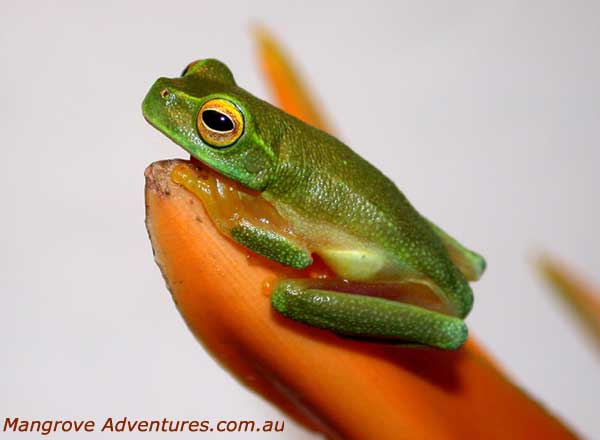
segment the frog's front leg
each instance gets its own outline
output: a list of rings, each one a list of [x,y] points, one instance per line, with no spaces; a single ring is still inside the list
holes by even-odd
[[[258,194],[251,192],[234,182],[207,169],[199,169],[186,164],[181,164],[174,168],[171,175],[172,180],[186,188],[201,199],[210,217],[222,233],[255,252],[279,263],[298,269],[303,269],[313,262],[311,254],[303,240],[295,234],[288,222],[279,215],[272,205]]]
[[[232,228],[229,233],[234,240],[261,255],[285,265],[298,269],[302,269],[310,265],[313,261],[310,253],[298,243],[288,238],[273,231],[256,225],[246,221]]]
[[[468,332],[465,324],[461,319],[415,305],[400,302],[388,299],[374,291],[366,295],[358,293],[351,283],[332,280],[300,279],[281,281],[272,294],[272,304],[275,309],[286,317],[317,327],[334,331],[339,334],[415,343],[450,350],[458,349],[466,340]]]

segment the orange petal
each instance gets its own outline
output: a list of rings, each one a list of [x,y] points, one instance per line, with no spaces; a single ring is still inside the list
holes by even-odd
[[[179,309],[189,328],[210,353],[245,385],[259,393],[306,426],[331,438],[358,439],[443,438],[541,438],[546,439],[573,438],[573,434],[504,377],[474,342],[455,352],[407,348],[351,340],[283,318],[271,309],[269,296],[270,288],[279,278],[300,274],[257,256],[250,258],[249,251],[221,235],[208,218],[200,201],[169,178],[172,169],[180,160],[154,163],[146,171],[147,225],[157,261]]]
[[[258,55],[262,70],[272,90],[276,102],[282,109],[309,124],[326,131],[328,128],[320,110],[289,59],[271,35],[263,27],[255,27],[254,32],[258,47]]]
[[[548,256],[544,256],[538,260],[538,266],[546,280],[550,283],[556,293],[572,311],[580,324],[588,333],[598,349],[600,350],[600,289],[593,287],[590,283],[583,280],[573,271],[565,265]]]

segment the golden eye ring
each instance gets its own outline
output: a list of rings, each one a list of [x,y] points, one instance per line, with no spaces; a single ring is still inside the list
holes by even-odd
[[[220,98],[210,100],[203,104],[198,113],[197,120],[197,129],[203,141],[213,147],[220,148],[232,145],[240,138],[243,133],[244,125],[244,119],[242,114],[238,108],[230,101]]]

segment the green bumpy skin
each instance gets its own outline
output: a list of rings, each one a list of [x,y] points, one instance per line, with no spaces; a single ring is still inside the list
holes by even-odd
[[[417,212],[398,188],[377,169],[333,136],[308,125],[238,87],[229,69],[218,60],[206,59],[190,64],[181,78],[160,78],[149,91],[142,106],[145,119],[205,165],[248,189],[260,192],[260,197],[274,207],[279,220],[283,219],[291,228],[280,235],[267,218],[257,222],[239,218],[239,224],[224,232],[243,245],[266,257],[295,268],[305,267],[312,262],[311,253],[319,255],[338,277],[348,283],[349,289],[316,290],[306,279],[290,288],[290,281],[283,280],[273,293],[272,303],[276,310],[293,319],[342,334],[406,341],[446,349],[455,349],[464,343],[468,331],[462,321],[472,309],[473,297],[468,281],[478,280],[485,268],[485,261],[480,255],[466,248]],[[428,288],[432,295],[416,294],[402,302],[395,295],[381,296],[377,290],[377,285],[417,284]],[[215,108],[219,117],[230,120],[224,126],[214,122]],[[371,283],[372,287],[360,290],[353,287],[359,283]]]
[[[341,334],[365,337],[392,339],[399,339],[405,342],[413,342],[450,350],[458,349],[466,340],[468,333],[466,325],[460,318],[449,318],[423,308],[374,297],[354,295],[317,289],[307,289],[302,286],[298,286],[292,281],[279,283],[272,296],[272,303],[275,309],[287,317],[321,328],[333,330]]]
[[[313,261],[310,254],[293,243],[274,232],[261,229],[253,225],[242,225],[231,229],[230,234],[234,240],[243,245],[268,258],[296,269],[303,269],[310,265]]]

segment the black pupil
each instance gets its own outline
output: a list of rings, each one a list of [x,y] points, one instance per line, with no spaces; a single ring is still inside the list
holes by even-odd
[[[232,120],[226,115],[218,111],[210,109],[206,109],[202,114],[202,119],[205,125],[209,128],[215,131],[222,132],[228,132],[234,129],[234,124]]]

